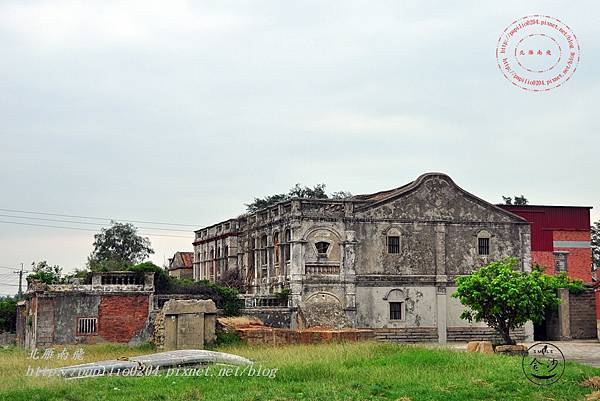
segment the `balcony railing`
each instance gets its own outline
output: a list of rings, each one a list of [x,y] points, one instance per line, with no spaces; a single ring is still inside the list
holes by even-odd
[[[339,265],[306,265],[305,271],[307,275],[340,275],[340,269]]]

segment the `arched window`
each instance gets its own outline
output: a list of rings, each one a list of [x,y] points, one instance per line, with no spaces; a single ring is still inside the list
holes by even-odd
[[[390,228],[386,234],[386,246],[388,254],[400,254],[400,231],[395,228]]]
[[[482,256],[486,256],[490,255],[491,251],[491,234],[485,230],[483,230],[478,233],[477,237],[477,241],[478,255]]]

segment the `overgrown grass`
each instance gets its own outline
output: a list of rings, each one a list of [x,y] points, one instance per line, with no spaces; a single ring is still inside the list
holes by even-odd
[[[562,380],[552,385],[543,387],[530,383],[522,374],[520,357],[476,354],[411,346],[366,342],[313,345],[299,345],[280,347],[250,347],[242,345],[222,347],[218,350],[245,356],[256,361],[256,366],[278,370],[275,378],[242,376],[236,377],[175,377],[103,378],[71,380],[25,377],[28,365],[40,366],[66,364],[55,361],[51,363],[28,360],[26,351],[14,348],[0,351],[0,400],[28,401],[33,400],[236,400],[396,400],[403,399],[416,401],[429,400],[503,400],[582,400],[592,391],[578,384],[589,377],[600,375],[600,370],[574,363],[568,363]],[[149,352],[149,348],[130,348],[112,345],[85,346],[85,362],[121,357]]]

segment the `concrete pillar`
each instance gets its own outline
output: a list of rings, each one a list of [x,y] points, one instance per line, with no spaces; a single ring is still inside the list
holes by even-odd
[[[438,342],[441,343],[447,343],[447,300],[446,287],[438,286],[436,293],[436,306]]]
[[[355,264],[356,255],[355,254],[355,248],[358,243],[355,237],[355,231],[346,231],[346,240],[342,242],[341,246],[342,254],[340,277],[344,286],[345,294],[345,304],[344,306],[346,317],[353,327],[357,327],[356,316],[356,286],[355,281],[356,277]]]
[[[560,301],[558,309],[559,334],[559,338],[561,341],[566,340],[571,340],[570,325],[569,295],[569,291],[568,288],[562,288],[558,290],[558,294]]]
[[[305,248],[306,241],[302,240],[298,238],[297,229],[292,230],[292,239],[290,247],[291,256],[290,263],[290,288],[291,292],[290,297],[290,304],[292,311],[291,328],[298,328],[298,309],[302,299],[303,279],[304,270]]]
[[[439,343],[446,343],[447,339],[447,293],[446,288],[447,284],[446,265],[446,242],[446,227],[444,223],[436,224],[435,231],[435,242],[434,246],[435,250],[436,289],[436,320]]]

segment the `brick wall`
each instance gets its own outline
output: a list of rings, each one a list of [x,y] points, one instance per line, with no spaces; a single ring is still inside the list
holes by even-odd
[[[532,262],[544,267],[547,274],[555,275],[555,262],[554,251],[564,251],[569,252],[567,259],[567,273],[569,277],[579,279],[587,283],[592,281],[591,269],[592,261],[592,257],[591,248],[561,248],[556,248],[552,251],[532,251]],[[553,241],[590,241],[590,231],[553,231]]]
[[[569,305],[570,325],[571,337],[574,339],[592,339],[597,338],[596,323],[596,304],[595,295],[593,290],[588,290],[581,294],[569,294]]]
[[[101,300],[98,313],[98,335],[107,341],[116,342],[128,342],[139,332],[143,329],[149,312],[149,295],[104,295]]]
[[[592,256],[591,247],[583,248],[564,248],[555,248],[554,251],[568,251],[569,253],[567,261],[567,272],[570,277],[580,279],[587,283],[592,281],[591,269],[592,263]],[[553,231],[553,241],[581,241],[588,242],[591,240],[590,231]]]

